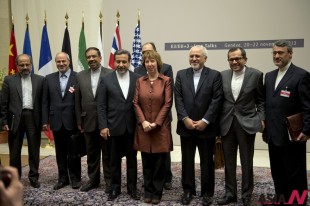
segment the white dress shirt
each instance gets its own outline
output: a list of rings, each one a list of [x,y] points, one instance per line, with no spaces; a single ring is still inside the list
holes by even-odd
[[[91,68],[91,84],[93,95],[95,96],[97,88],[100,75],[101,69],[101,67],[100,67],[94,71]]]
[[[243,84],[244,76],[246,68],[245,66],[242,70],[237,72],[233,71],[233,74],[231,84],[232,93],[235,100],[237,100],[238,96],[239,96],[242,85]]]
[[[22,74],[21,79],[22,87],[23,109],[33,109],[33,104],[32,91],[32,87],[31,74],[28,74],[30,75],[24,76]]]
[[[125,98],[126,100],[127,98],[127,97],[129,89],[130,78],[129,71],[127,71],[123,74],[120,74],[117,70],[116,72],[118,81],[122,91]]]
[[[275,89],[276,89],[279,83],[283,77],[290,66],[291,64],[291,62],[289,62],[285,67],[281,68],[278,69],[278,73],[275,84]]]

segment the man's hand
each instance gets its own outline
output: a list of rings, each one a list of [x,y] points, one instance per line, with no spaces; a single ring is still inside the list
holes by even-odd
[[[302,133],[301,132],[296,141],[297,142],[305,142],[310,139],[310,136],[306,135]]]
[[[195,127],[195,129],[199,131],[203,131],[207,126],[208,124],[202,120],[198,120],[200,121],[193,121],[193,123]]]
[[[183,122],[186,128],[190,130],[194,130],[195,128],[194,121],[188,117],[184,119]]]
[[[48,131],[50,128],[48,124],[44,124],[42,127],[42,131]]]
[[[110,137],[110,133],[108,128],[103,128],[105,129],[101,129],[100,132],[100,136],[104,138],[105,140],[109,139],[107,138]]]
[[[84,131],[84,130],[82,126],[83,125],[78,125],[78,128],[82,134]]]
[[[3,131],[9,131],[9,129],[8,125],[4,125],[2,128]]]

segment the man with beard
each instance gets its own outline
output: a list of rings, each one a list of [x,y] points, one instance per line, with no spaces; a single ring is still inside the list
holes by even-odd
[[[82,186],[80,190],[86,192],[99,186],[100,180],[100,168],[101,150],[102,152],[102,160],[104,176],[106,187],[105,191],[108,193],[110,188],[111,171],[110,170],[110,161],[109,142],[100,136],[100,132],[98,128],[98,121],[97,104],[98,92],[97,88],[100,83],[101,77],[113,71],[112,70],[105,68],[100,64],[102,57],[99,49],[95,47],[90,47],[85,51],[86,59],[90,68],[77,74],[77,82],[75,94],[75,98],[76,116],[78,128],[85,135],[89,181],[86,184]]]
[[[266,74],[265,79],[266,104],[265,108],[266,114],[266,127],[263,135],[264,139],[268,144],[270,161],[270,166],[278,202],[283,203],[289,200],[294,190],[298,191],[300,198],[307,189],[306,150],[306,143],[310,136],[310,77],[309,72],[297,66],[292,63],[293,49],[291,45],[288,41],[281,40],[274,43],[272,54],[274,63],[278,68]],[[296,140],[292,140],[288,133],[286,122],[286,117],[293,115],[301,112],[303,125],[301,132]],[[302,205],[306,205],[307,201],[307,196],[302,201]],[[301,205],[296,202],[290,205]]]
[[[131,56],[127,50],[117,50],[114,55],[114,62],[116,70],[103,77],[98,88],[98,112],[100,135],[106,140],[111,139],[111,190],[108,197],[109,202],[116,199],[121,192],[121,171],[122,157],[126,155],[127,163],[127,193],[135,200],[140,200],[140,195],[136,187],[137,181],[137,151],[133,149],[135,127],[136,123],[136,118],[133,106],[133,99],[136,81],[141,76],[130,71],[129,72]]]
[[[26,132],[28,147],[28,154],[30,170],[28,176],[32,187],[39,188],[40,184],[38,180],[39,176],[38,170],[39,166],[39,161],[41,138],[41,131],[42,93],[44,77],[31,73],[32,69],[32,61],[30,56],[26,54],[19,54],[16,59],[16,64],[19,70],[19,73],[5,77],[3,84],[2,91],[1,114],[2,126],[2,130],[10,132],[8,139],[10,158],[10,165],[17,168],[20,176],[21,176],[21,152],[24,136]]]
[[[216,136],[219,135],[219,122],[218,122],[222,99],[222,78],[219,72],[209,68],[204,65],[207,60],[207,51],[205,47],[198,45],[191,48],[189,54],[189,62],[192,67],[181,70],[177,73],[175,85],[175,104],[178,119],[177,126],[177,132],[180,136],[181,142],[182,164],[182,185],[184,193],[181,198],[181,203],[185,205],[189,205],[194,195],[196,195],[195,176],[195,168],[194,163],[196,147],[198,148],[200,158],[201,176],[201,194],[204,206],[211,205],[213,201],[214,189],[214,167],[213,154]]]

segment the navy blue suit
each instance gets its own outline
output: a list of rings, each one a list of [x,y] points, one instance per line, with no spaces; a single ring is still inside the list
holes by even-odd
[[[306,156],[306,142],[294,142],[290,141],[286,125],[286,117],[301,112],[303,117],[303,127],[302,132],[307,135],[310,135],[310,76],[308,72],[303,69],[291,64],[276,88],[275,89],[275,84],[278,72],[278,69],[268,72],[265,77],[266,106],[265,110],[266,114],[266,127],[263,136],[269,147],[270,162],[272,175],[275,187],[275,191],[277,195],[284,195],[287,202],[291,194],[292,190],[298,190],[300,195],[302,194],[303,190],[307,190]],[[283,91],[286,91],[286,95],[283,95]]]
[[[50,124],[50,127],[53,132],[55,144],[56,156],[57,161],[59,178],[58,179],[59,182],[68,182],[70,178],[71,182],[79,182],[81,179],[81,164],[80,157],[71,155],[70,152],[70,139],[73,134],[77,133],[77,127],[75,109],[75,93],[74,89],[76,84],[76,72],[72,71],[71,72],[67,82],[67,83],[63,98],[62,95],[60,85],[60,76],[58,70],[57,72],[47,75],[44,83],[43,92],[42,119],[42,125]]]

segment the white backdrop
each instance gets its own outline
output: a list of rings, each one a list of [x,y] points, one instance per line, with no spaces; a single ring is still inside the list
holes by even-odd
[[[310,0],[304,0],[295,1],[289,0],[262,0],[258,1],[250,0],[224,0],[220,1],[206,0],[160,0],[154,1],[138,0],[24,0],[12,0],[12,11],[15,21],[15,28],[18,53],[22,52],[24,34],[26,26],[25,19],[27,12],[30,19],[30,33],[34,64],[36,71],[38,67],[41,36],[45,10],[47,15],[47,24],[50,43],[53,56],[61,50],[65,24],[65,13],[69,14],[69,28],[73,61],[74,66],[77,67],[78,41],[82,19],[82,12],[84,12],[85,20],[85,32],[87,47],[96,45],[99,22],[99,12],[103,11],[104,59],[107,66],[116,22],[116,13],[118,8],[121,16],[120,23],[120,35],[123,49],[131,51],[134,29],[137,23],[137,11],[141,9],[141,34],[142,42],[154,41],[164,61],[173,65],[174,75],[178,70],[188,67],[188,51],[164,51],[164,44],[168,42],[204,42],[283,39],[304,39],[304,47],[294,49],[293,62],[297,65],[309,70],[310,39],[309,14]],[[247,49],[248,65],[261,70],[265,73],[274,68],[270,49]],[[210,50],[207,66],[221,71],[228,68],[227,57],[227,50]],[[173,125],[174,142],[179,145],[179,139],[175,132],[175,121]],[[259,134],[258,135],[256,148],[267,148],[261,143]],[[173,110],[174,120],[177,120],[174,107]]]

